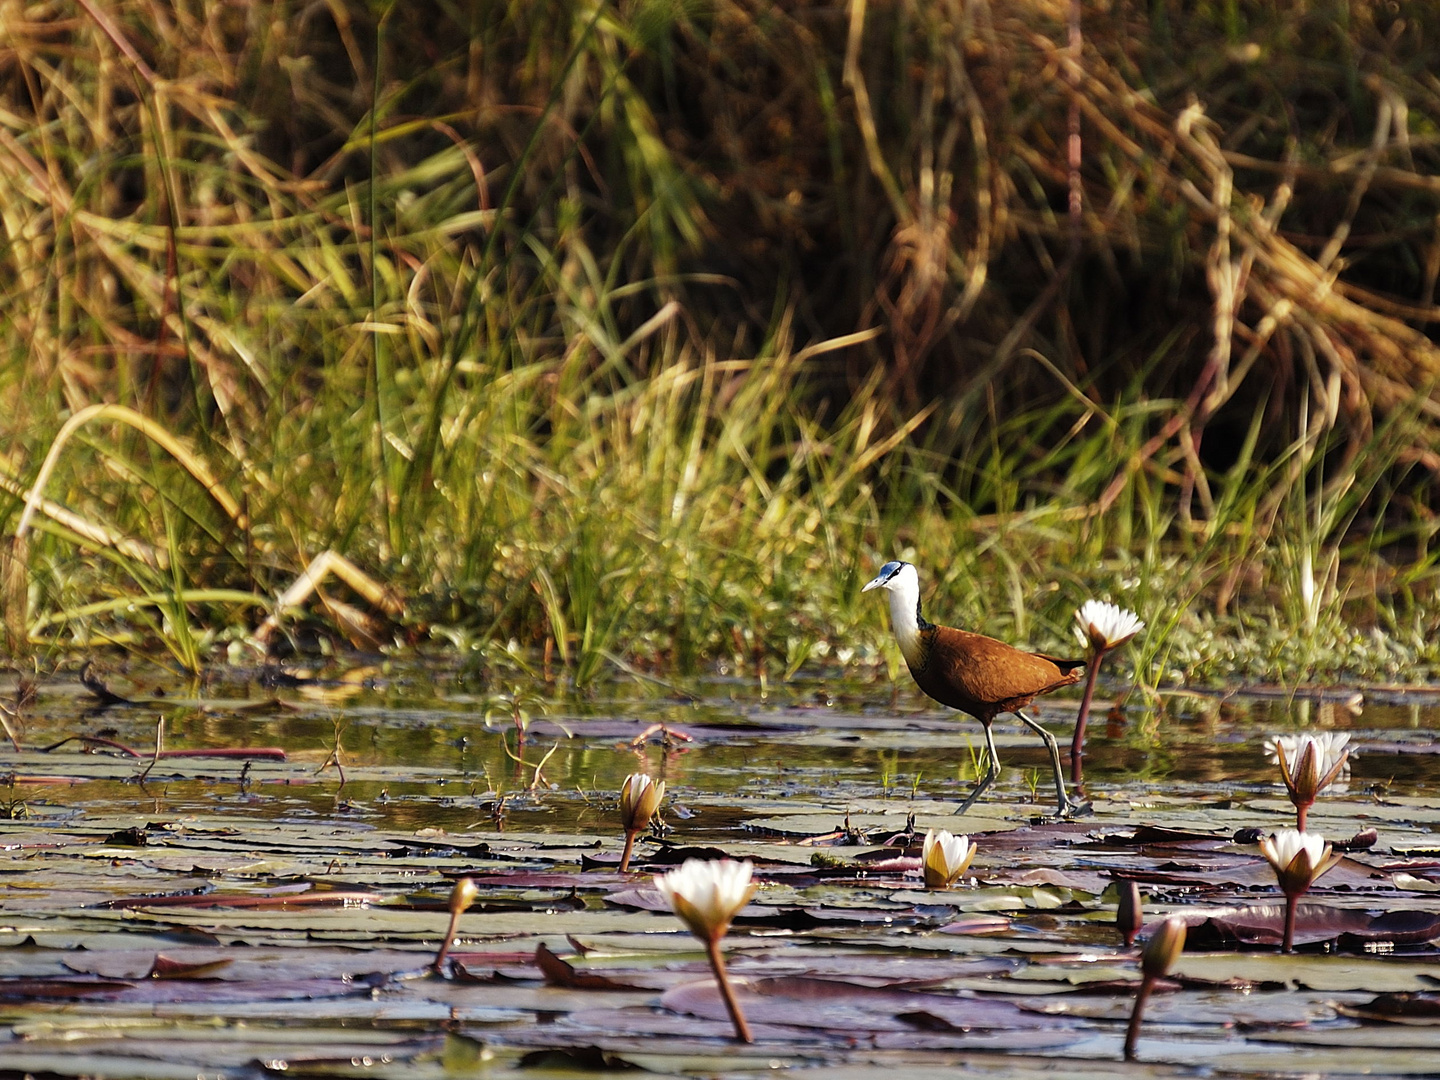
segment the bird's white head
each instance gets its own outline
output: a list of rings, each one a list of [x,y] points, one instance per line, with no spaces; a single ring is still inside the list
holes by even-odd
[[[917,571],[911,563],[891,560],[882,566],[878,575],[862,588],[862,592],[881,587],[889,592],[889,602],[892,624],[901,651],[908,663],[918,663],[920,654],[919,637],[921,622],[919,611],[919,585]]]
[[[918,594],[918,576],[913,564],[901,561],[889,561],[881,567],[879,574],[862,588],[862,593],[877,588],[883,588],[892,592],[904,592],[907,588],[912,589]]]

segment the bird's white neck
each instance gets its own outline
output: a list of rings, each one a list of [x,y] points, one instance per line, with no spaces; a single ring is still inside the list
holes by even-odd
[[[887,586],[892,626],[902,655],[912,667],[920,663],[923,652],[920,635],[921,629],[919,610],[919,589],[918,578],[913,567],[907,565]]]

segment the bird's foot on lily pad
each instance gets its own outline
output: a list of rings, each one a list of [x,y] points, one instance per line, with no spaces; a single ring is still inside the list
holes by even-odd
[[[1093,806],[1089,801],[1079,798],[1067,796],[1065,802],[1057,811],[1057,818],[1066,820],[1090,816],[1095,812]]]

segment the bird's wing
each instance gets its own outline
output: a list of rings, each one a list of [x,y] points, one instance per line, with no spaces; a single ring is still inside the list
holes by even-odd
[[[1082,659],[1063,658],[1043,653],[1034,653],[1033,655],[1041,658],[1055,665],[1065,674],[1087,667],[1089,661]]]
[[[1016,648],[993,638],[948,627],[937,627],[930,657],[933,679],[953,686],[973,703],[998,703],[1031,697],[1076,681],[1079,677],[1065,667],[1083,666],[1083,661],[1073,664]]]

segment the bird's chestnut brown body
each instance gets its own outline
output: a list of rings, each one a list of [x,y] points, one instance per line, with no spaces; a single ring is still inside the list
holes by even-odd
[[[1077,682],[1086,661],[1064,659],[1022,650],[988,636],[934,624],[920,628],[921,652],[919,665],[906,662],[919,688],[936,701],[988,723],[1000,714],[1024,708],[1038,696]]]

